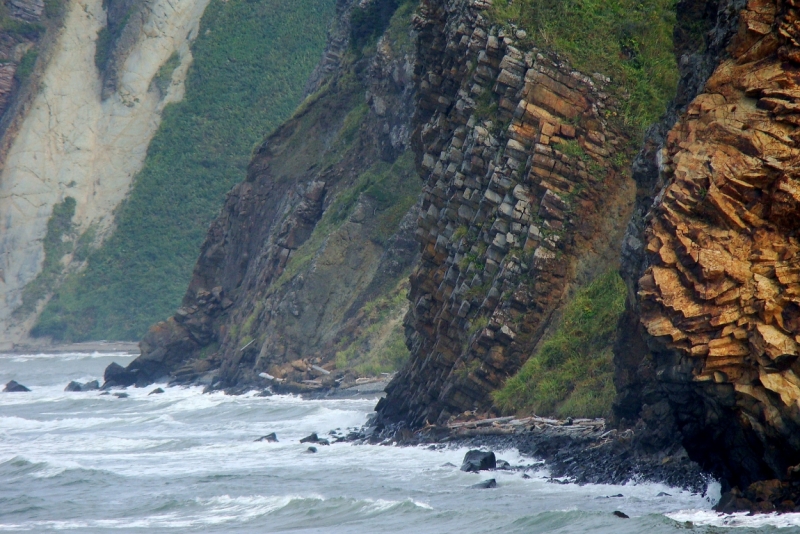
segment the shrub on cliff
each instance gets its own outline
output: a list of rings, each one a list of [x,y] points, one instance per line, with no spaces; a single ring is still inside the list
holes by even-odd
[[[494,401],[501,410],[508,413],[532,413],[565,417],[597,417],[609,415],[614,397],[612,351],[618,319],[624,308],[626,288],[616,271],[609,271],[579,291],[565,308],[561,322],[554,334],[542,344],[541,349],[527,361],[516,375],[509,379],[501,389],[494,393]]]

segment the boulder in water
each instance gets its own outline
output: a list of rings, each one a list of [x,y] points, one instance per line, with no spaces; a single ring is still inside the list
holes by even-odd
[[[499,458],[496,462],[496,469],[499,470],[509,470],[512,468],[511,467],[510,463],[504,460],[500,459]]]
[[[103,389],[114,386],[120,386],[127,387],[136,383],[136,373],[128,370],[115,362],[112,362],[104,371],[104,382]]]
[[[6,384],[2,392],[30,392],[31,390],[23,385],[13,380],[12,380]]]
[[[65,388],[64,391],[69,392],[79,392],[83,391],[83,387],[80,383],[75,381],[71,381]]]
[[[160,387],[151,391],[148,395],[159,394],[163,394],[165,391],[161,388]]]
[[[114,393],[114,397],[115,396],[118,398],[127,398],[129,397],[128,393],[120,392],[118,393]]]
[[[88,391],[97,390],[101,387],[98,380],[92,380],[82,385],[82,391]]]
[[[620,511],[614,511],[613,514],[614,515],[620,518],[628,518],[630,517],[626,514]]]
[[[275,432],[274,432],[267,435],[261,437],[255,440],[257,442],[265,441],[268,442],[278,442],[277,436]]]
[[[477,484],[470,486],[471,488],[478,489],[487,489],[496,488],[497,484],[495,479],[488,479]]]
[[[471,450],[466,453],[460,470],[467,472],[477,472],[483,470],[490,470],[496,468],[496,459],[495,455],[492,451],[486,452],[478,450]]]
[[[317,443],[320,441],[317,434],[313,433],[308,436],[300,440],[300,443]]]
[[[312,446],[311,447],[307,447],[309,448],[305,451],[303,452],[308,453],[315,453],[317,452],[317,448]]]

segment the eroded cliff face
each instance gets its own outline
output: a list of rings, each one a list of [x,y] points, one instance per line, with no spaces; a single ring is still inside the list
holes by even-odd
[[[418,255],[413,237],[420,183],[408,147],[413,90],[412,75],[414,52],[409,35],[410,5],[402,5],[389,21],[384,35],[362,50],[350,45],[352,9],[368,9],[379,2],[355,4],[342,0],[327,51],[309,86],[317,91],[258,150],[249,168],[247,180],[231,190],[220,215],[211,226],[182,306],[171,320],[153,326],[141,343],[142,354],[117,381],[145,383],[169,375],[177,382],[199,381],[216,387],[274,385],[268,376],[291,382],[296,388],[319,386],[319,376],[328,381],[343,377],[349,355],[383,351],[402,331],[401,319],[408,306],[402,297],[407,273]]]
[[[798,218],[797,140],[800,50],[800,6],[792,1],[751,0],[745,5],[722,2],[705,57],[714,59],[710,75],[696,96],[685,90],[686,105],[656,151],[658,169],[642,175],[642,199],[653,202],[638,231],[634,223],[625,243],[626,269],[635,293],[617,350],[618,417],[631,420],[640,414],[658,439],[678,430],[690,455],[728,483],[744,487],[756,480],[786,477],[787,468],[800,462],[800,369],[798,362],[800,335],[800,243],[797,238]]]
[[[418,96],[413,143],[425,184],[416,234],[422,248],[422,260],[411,275],[411,309],[405,320],[412,354],[410,364],[392,381],[377,408],[382,423],[418,426],[445,422],[450,416],[469,410],[489,410],[492,405],[490,395],[529,358],[573,289],[617,264],[618,248],[634,201],[634,186],[626,167],[630,143],[621,124],[614,120],[618,103],[603,89],[608,80],[579,73],[554,55],[531,47],[523,32],[490,26],[485,10],[491,4],[477,0],[424,1],[414,22],[419,32],[417,74]]]
[[[192,59],[188,44],[196,34],[207,0],[153,1],[136,6],[133,26],[124,39],[110,40],[104,44],[112,51],[113,91],[109,89],[96,65],[96,41],[108,22],[102,1],[68,2],[62,25],[38,80],[38,90],[14,129],[7,132],[9,146],[0,178],[0,304],[0,342],[4,347],[25,338],[40,309],[65,272],[79,267],[86,254],[75,254],[78,248],[97,245],[113,225],[113,211],[126,195],[136,172],[140,169],[165,104],[182,98],[185,73]],[[66,202],[74,207],[59,238],[74,244],[70,247],[46,250],[48,223],[53,219],[55,207]],[[170,74],[166,92],[152,83],[159,70],[174,53],[181,59]],[[47,252],[59,254],[57,258],[47,258]],[[48,264],[55,267],[45,273]]]

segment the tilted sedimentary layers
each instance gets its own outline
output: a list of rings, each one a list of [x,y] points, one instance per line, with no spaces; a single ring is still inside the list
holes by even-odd
[[[608,79],[586,76],[547,52],[517,47],[516,40],[525,38],[525,33],[490,26],[484,11],[490,4],[479,1],[423,1],[415,22],[419,31],[417,75],[418,99],[413,140],[425,183],[417,234],[423,257],[411,277],[411,310],[406,318],[412,361],[387,388],[388,395],[377,407],[383,423],[438,424],[466,410],[491,408],[491,394],[528,359],[571,290],[617,263],[617,250],[633,203],[634,185],[624,165],[629,140],[615,119],[617,102],[603,90]]]
[[[123,43],[125,51],[118,54],[120,64],[115,66],[115,90],[104,98],[102,76],[95,63],[95,42],[106,21],[106,12],[102,1],[67,3],[64,23],[40,79],[39,88],[11,141],[0,177],[0,282],[0,344],[9,345],[25,336],[51,287],[42,280],[29,290],[34,297],[26,299],[25,288],[35,284],[46,260],[45,239],[55,206],[73,198],[72,213],[67,222],[67,230],[57,237],[75,242],[91,228],[92,241],[98,241],[113,224],[113,211],[126,195],[136,172],[140,169],[150,140],[158,127],[161,112],[167,103],[182,98],[184,76],[192,58],[188,45],[194,35],[208,0],[184,0],[177,2],[151,0],[137,9],[138,33]],[[180,54],[180,62],[171,74],[171,82],[165,94],[151,83],[160,68],[174,53]],[[75,256],[62,249],[59,258],[49,259],[66,270]]]
[[[170,375],[177,382],[197,381],[221,387],[275,384],[266,375],[304,387],[318,387],[317,378],[342,378],[345,369],[358,362],[358,353],[385,352],[402,331],[401,319],[407,305],[402,296],[403,282],[417,255],[413,234],[420,184],[408,147],[414,50],[410,45],[410,5],[402,6],[387,23],[386,34],[363,51],[349,44],[353,34],[348,20],[354,2],[341,1],[329,48],[310,86],[317,89],[291,118],[265,141],[251,162],[246,180],[230,192],[219,217],[211,226],[181,309],[169,320],[152,327],[141,343],[142,355],[129,366],[127,375],[118,375],[117,382],[147,382]]]
[[[622,331],[623,342],[617,348],[617,385],[622,395],[617,411],[621,417],[633,417],[638,407],[650,425],[671,433],[675,422],[689,453],[728,482],[745,486],[755,480],[785,477],[787,467],[800,462],[800,242],[797,231],[800,226],[800,133],[800,3],[792,1],[750,0],[730,32],[724,33],[722,58],[700,92],[683,111],[658,154],[661,172],[652,193],[655,197],[640,238],[646,260],[638,274],[636,313],[644,328],[638,337]]]

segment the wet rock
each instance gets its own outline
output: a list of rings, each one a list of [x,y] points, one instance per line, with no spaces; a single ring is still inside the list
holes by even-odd
[[[133,372],[128,370],[115,362],[112,362],[104,371],[104,383],[103,388],[106,388],[116,386],[128,387],[136,383],[137,375]]]
[[[440,467],[456,467],[456,465],[455,465],[450,462],[447,462]]]
[[[92,380],[82,385],[82,391],[91,391],[100,389],[100,385],[98,380]]]
[[[525,473],[523,473],[522,478],[525,479],[531,479],[530,475],[529,475]]]
[[[255,440],[257,442],[263,442],[261,441],[270,442],[278,442],[277,436],[274,432],[267,435],[261,437]]]
[[[148,395],[159,394],[163,394],[165,391],[161,388],[160,387],[151,391]]]
[[[460,470],[467,472],[477,472],[483,470],[496,469],[496,460],[495,455],[492,451],[487,452],[476,450],[471,450],[466,453]]]
[[[129,396],[129,394],[127,393],[121,392],[112,394],[118,398],[128,398]]]
[[[489,479],[470,486],[470,488],[479,489],[485,489],[496,488],[497,484],[495,479]]]
[[[313,433],[308,436],[300,440],[300,443],[317,443],[320,441],[317,434]]]
[[[614,515],[617,517],[622,518],[628,518],[630,517],[626,514],[620,511],[614,511],[613,514]]]
[[[64,391],[69,392],[79,392],[83,391],[83,387],[80,383],[75,381],[71,381],[65,388]]]
[[[496,469],[499,470],[509,470],[512,468],[510,463],[504,460],[498,459],[496,462]]]
[[[309,446],[306,451],[303,452],[307,453],[317,453],[317,448],[312,446]]]
[[[660,492],[655,496],[660,497],[671,496],[671,494],[664,492]]]
[[[30,389],[19,383],[13,380],[5,385],[3,392],[30,392]]]

